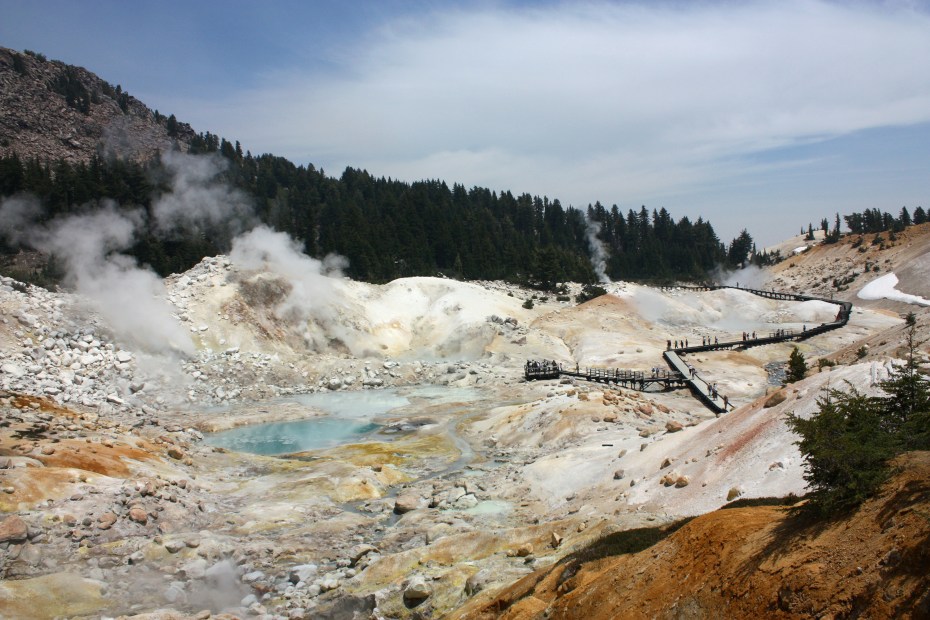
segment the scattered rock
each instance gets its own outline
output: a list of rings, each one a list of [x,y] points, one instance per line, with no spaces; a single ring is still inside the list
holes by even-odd
[[[133,506],[130,510],[128,515],[131,520],[144,525],[148,522],[148,515],[146,511],[142,508],[137,506]]]
[[[466,580],[465,587],[465,592],[467,596],[472,596],[485,589],[489,583],[493,582],[494,574],[490,569],[485,568],[472,575]]]
[[[668,433],[672,433],[682,431],[684,427],[680,422],[672,420],[666,423],[665,429]]]
[[[404,590],[403,597],[405,602],[409,604],[418,604],[428,598],[432,593],[432,587],[421,577],[417,576],[412,579]]]
[[[110,528],[116,522],[118,517],[115,513],[111,512],[106,512],[101,515],[98,519],[98,528],[102,530],[106,530]]]
[[[12,515],[0,522],[0,543],[19,543],[23,542],[28,538],[29,530],[27,525],[18,515]]]
[[[166,550],[173,554],[177,553],[183,549],[187,546],[185,542],[181,540],[173,540],[165,543],[164,546]]]
[[[775,406],[785,401],[787,397],[785,391],[786,390],[779,390],[766,399],[763,408],[770,408]]]
[[[418,509],[421,498],[420,496],[413,494],[406,494],[397,497],[395,501],[394,509],[393,509],[396,514],[402,514]]]

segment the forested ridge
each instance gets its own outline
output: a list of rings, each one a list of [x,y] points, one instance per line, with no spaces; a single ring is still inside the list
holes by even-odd
[[[223,179],[250,198],[256,219],[299,240],[308,255],[320,257],[333,252],[349,258],[348,276],[378,283],[405,276],[442,275],[465,279],[504,279],[548,287],[562,281],[594,282],[588,219],[599,224],[598,240],[606,250],[606,274],[613,279],[661,281],[702,279],[717,266],[737,266],[752,253],[752,238],[745,232],[726,249],[706,220],[675,219],[664,209],[650,211],[644,207],[624,213],[616,206],[608,209],[597,203],[583,211],[543,197],[494,191],[431,180],[408,183],[348,168],[336,179],[311,166],[299,166],[274,155],[251,156],[238,146],[209,133],[194,137],[189,153],[219,157],[224,163]],[[20,159],[16,155],[0,158],[0,193],[4,197],[27,192],[39,199],[46,219],[91,208],[106,197],[124,206],[150,207],[154,196],[165,191],[163,166],[157,159],[144,163],[94,157],[87,164]],[[227,251],[230,239],[223,231],[199,230],[165,239],[151,230],[140,236],[131,254],[163,275],[185,270],[204,257]]]
[[[39,201],[46,221],[62,215],[92,210],[109,198],[125,209],[143,208],[149,216],[130,254],[163,275],[186,270],[205,256],[228,252],[232,233],[260,222],[291,235],[315,258],[334,252],[349,259],[348,276],[378,283],[405,276],[440,275],[464,279],[505,279],[550,289],[561,281],[594,282],[592,255],[611,279],[650,281],[702,280],[716,267],[737,267],[754,251],[751,237],[745,232],[726,247],[706,220],[673,219],[666,210],[606,208],[599,203],[581,209],[562,205],[559,200],[431,180],[407,183],[348,167],[337,179],[310,165],[300,166],[275,155],[254,156],[239,145],[207,132],[198,134],[188,125],[152,109],[86,70],[46,58],[40,53],[0,48],[0,71],[6,95],[0,143],[0,198],[29,193]],[[246,220],[169,236],[157,234],[151,203],[169,191],[170,173],[156,153],[174,150],[218,159],[221,179],[242,192],[253,207],[253,216],[240,211],[231,217]],[[0,253],[16,252],[15,245],[0,239]],[[122,127],[121,141],[114,142],[107,132],[114,127]],[[43,281],[53,280],[54,273],[45,273]],[[83,136],[59,141],[55,136]],[[55,99],[61,106],[44,104]]]

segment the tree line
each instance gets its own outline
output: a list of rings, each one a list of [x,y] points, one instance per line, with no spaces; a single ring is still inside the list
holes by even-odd
[[[714,267],[738,267],[751,258],[755,245],[745,231],[726,248],[709,223],[701,218],[692,223],[686,216],[676,221],[666,210],[629,209],[625,215],[616,205],[608,210],[598,202],[584,210],[562,205],[558,199],[490,190],[431,180],[407,183],[349,167],[336,179],[311,165],[299,166],[279,156],[244,153],[239,142],[231,143],[209,132],[196,135],[190,143],[190,153],[216,154],[226,162],[223,179],[250,197],[258,220],[299,240],[308,255],[320,257],[333,252],[349,258],[348,276],[378,283],[405,276],[442,275],[464,279],[503,279],[550,289],[561,281],[596,282],[591,264],[590,227],[593,221],[601,227],[595,239],[608,251],[607,274],[611,279],[647,281],[703,280]],[[0,158],[0,196],[29,192],[41,202],[45,219],[86,210],[105,197],[125,206],[151,208],[153,197],[168,190],[164,185],[165,172],[157,159],[144,163],[96,157],[85,163],[23,159],[13,155]],[[197,231],[164,239],[156,234],[153,226],[141,234],[130,253],[162,275],[184,271],[204,257],[228,251],[230,239],[220,231]],[[13,251],[10,246],[0,246],[0,251]]]
[[[888,232],[893,233],[899,233],[909,226],[922,224],[930,220],[926,211],[922,206],[915,207],[913,216],[906,206],[901,208],[899,215],[895,216],[888,212],[874,208],[842,216],[851,234],[862,234]],[[820,227],[825,234],[825,243],[834,243],[838,241],[841,235],[840,230],[840,216],[837,212],[834,225],[831,230],[829,222],[826,218],[822,219]],[[806,240],[814,240],[814,227],[809,223],[806,232]],[[801,233],[805,234],[803,227]]]

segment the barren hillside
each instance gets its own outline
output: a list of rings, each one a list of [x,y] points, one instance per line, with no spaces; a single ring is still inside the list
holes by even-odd
[[[23,161],[35,158],[52,161],[63,159],[71,163],[86,162],[94,155],[121,157],[134,160],[147,160],[158,152],[177,148],[185,152],[193,131],[188,124],[180,123],[169,133],[166,117],[156,119],[153,111],[129,94],[119,90],[85,69],[54,60],[47,60],[37,54],[20,53],[0,46],[0,155],[18,155]]]
[[[930,452],[910,453],[897,460],[899,471],[877,497],[865,503],[853,515],[825,523],[814,523],[784,507],[750,507],[719,510],[694,519],[653,546],[637,541],[663,535],[649,532],[615,534],[530,575],[496,595],[477,599],[451,617],[463,619],[611,618],[804,618],[817,617],[924,618],[930,616],[930,482]],[[641,552],[622,554],[623,546],[648,545]]]

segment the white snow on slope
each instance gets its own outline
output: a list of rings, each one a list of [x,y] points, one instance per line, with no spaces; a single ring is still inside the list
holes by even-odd
[[[889,273],[872,281],[866,285],[859,291],[857,296],[861,299],[868,300],[872,300],[885,299],[926,306],[930,306],[930,300],[924,298],[920,296],[908,294],[897,290],[898,278],[894,273]]]

